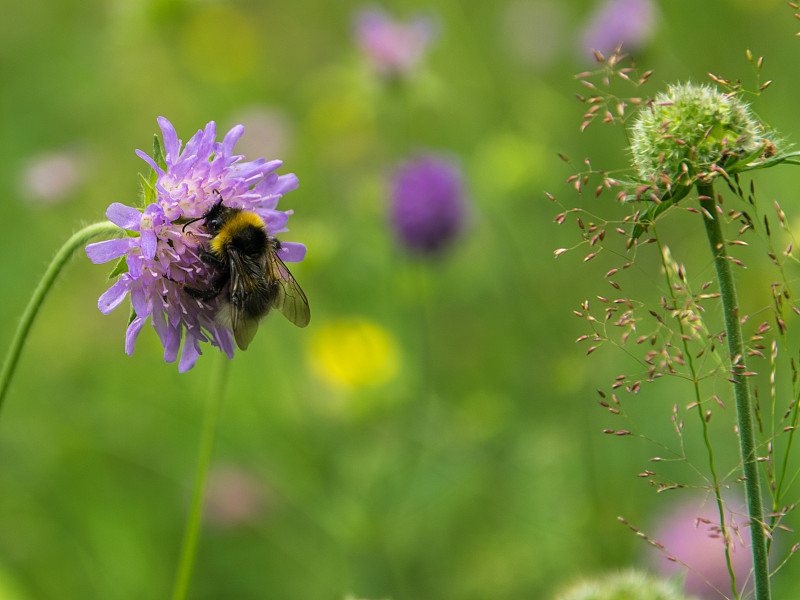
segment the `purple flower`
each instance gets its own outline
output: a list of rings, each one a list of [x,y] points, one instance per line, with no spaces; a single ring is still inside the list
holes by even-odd
[[[696,597],[711,600],[722,600],[731,594],[730,578],[724,552],[724,541],[719,524],[719,514],[714,501],[708,501],[700,507],[697,502],[685,503],[663,517],[656,530],[657,539],[664,545],[666,554],[654,554],[653,566],[663,575],[672,576],[679,571],[685,573],[685,592]],[[750,544],[750,531],[746,514],[742,510],[735,513],[728,508],[725,512],[726,530],[730,544],[731,564],[736,575],[738,587],[748,582],[752,564]],[[679,562],[669,560],[668,556],[675,557]]]
[[[211,524],[221,529],[230,529],[254,524],[267,515],[273,506],[273,498],[270,490],[256,474],[242,467],[231,464],[220,464],[213,466],[209,473],[205,507],[205,514]]]
[[[22,171],[20,186],[20,191],[22,195],[42,204],[56,204],[66,199],[78,189],[84,182],[86,178],[87,168],[89,162],[87,152],[79,147],[71,147],[64,150],[37,155],[28,160]]]
[[[433,156],[423,156],[400,166],[393,176],[391,191],[391,217],[397,235],[402,243],[413,251],[423,254],[436,254],[445,249],[464,228],[467,210],[461,171],[449,161]]]
[[[621,44],[628,50],[640,48],[651,38],[654,30],[656,9],[652,0],[606,0],[595,10],[581,34],[582,42],[582,47],[590,53],[595,49],[606,55],[612,53],[615,48]]]
[[[407,75],[418,65],[436,34],[435,28],[431,20],[420,16],[407,23],[396,22],[379,8],[369,8],[363,10],[358,14],[356,22],[356,34],[357,40],[372,66],[380,75],[392,77],[397,76],[401,77]]]
[[[106,215],[110,221],[131,233],[126,237],[88,244],[85,251],[94,264],[98,264],[125,257],[125,268],[111,287],[99,297],[98,307],[103,314],[108,314],[130,296],[134,316],[127,329],[125,346],[126,354],[132,355],[137,337],[148,317],[165,348],[164,361],[174,362],[180,353],[179,372],[185,372],[192,368],[201,353],[200,342],[210,342],[232,358],[235,346],[231,331],[214,320],[221,300],[201,301],[191,297],[183,290],[183,283],[201,289],[209,288],[213,275],[211,270],[200,258],[201,243],[210,239],[197,222],[184,228],[185,220],[200,217],[222,196],[226,205],[255,212],[262,218],[270,235],[286,231],[286,224],[291,211],[279,211],[276,207],[281,196],[297,187],[298,181],[294,174],[279,175],[274,172],[283,163],[279,160],[267,161],[262,158],[247,163],[242,155],[234,154],[234,146],[245,130],[241,124],[230,130],[221,142],[216,142],[216,125],[211,121],[183,146],[172,125],[165,117],[158,120],[163,135],[164,167],[142,151],[135,151],[155,170],[156,176],[149,199],[153,201],[143,211],[115,202],[109,206]],[[305,254],[305,245],[282,241],[281,257],[285,261],[301,261]]]

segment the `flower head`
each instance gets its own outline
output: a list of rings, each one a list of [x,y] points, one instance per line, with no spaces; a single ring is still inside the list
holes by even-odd
[[[40,154],[29,159],[23,169],[20,184],[20,193],[32,200],[44,204],[56,204],[66,199],[82,185],[86,178],[88,158],[86,151],[79,148],[73,147],[65,150]]]
[[[407,23],[397,22],[380,9],[370,8],[360,11],[356,21],[356,34],[357,40],[372,66],[381,75],[391,77],[400,77],[408,75],[417,67],[436,34],[435,28],[430,19],[418,17]]]
[[[604,54],[608,54],[621,45],[628,50],[643,47],[652,36],[654,30],[656,10],[653,0],[605,0],[594,12],[582,33],[582,44],[588,53],[597,50]]]
[[[245,130],[241,124],[230,130],[221,142],[216,142],[216,125],[211,121],[183,146],[170,122],[161,116],[158,121],[163,134],[164,154],[157,150],[153,158],[138,149],[136,153],[153,168],[154,173],[145,185],[145,208],[141,210],[114,202],[105,213],[109,220],[128,232],[128,237],[90,244],[86,246],[87,255],[96,264],[120,259],[112,274],[117,276],[116,282],[99,298],[98,307],[104,314],[112,312],[129,294],[133,310],[133,317],[127,329],[125,350],[131,356],[138,334],[149,317],[165,349],[164,359],[173,363],[180,353],[179,371],[184,372],[192,368],[201,353],[200,342],[210,342],[232,358],[235,346],[230,330],[214,319],[222,299],[200,300],[192,297],[183,289],[185,284],[197,289],[208,289],[214,276],[211,267],[201,260],[200,254],[209,237],[197,223],[186,227],[186,220],[201,217],[222,197],[226,206],[254,212],[261,217],[270,236],[286,231],[286,224],[291,211],[277,211],[277,203],[283,194],[296,188],[299,182],[294,174],[280,175],[274,172],[283,164],[280,160],[267,161],[262,158],[249,162],[234,152],[234,146]],[[305,256],[305,245],[282,241],[281,258],[285,261],[300,261]]]
[[[444,250],[465,227],[467,208],[461,170],[450,162],[441,158],[429,155],[421,157],[401,165],[393,175],[391,191],[391,217],[397,235],[401,242],[411,250],[423,254],[436,254]]]
[[[331,322],[317,329],[309,349],[310,359],[316,371],[327,381],[339,388],[351,389],[382,384],[394,377],[399,369],[399,353],[395,341],[389,332],[376,323],[364,318],[352,317]]]
[[[721,166],[727,158],[745,156],[764,145],[764,130],[751,113],[748,105],[732,94],[724,94],[707,85],[689,83],[672,85],[641,110],[631,130],[631,149],[634,165],[641,180],[675,182],[687,177],[692,178],[706,174],[715,166]],[[683,180],[686,185],[692,180]]]
[[[221,529],[230,529],[256,523],[271,508],[272,498],[269,489],[257,475],[243,467],[231,464],[221,464],[213,466],[209,473],[205,512],[207,518],[212,524]]]
[[[715,505],[703,505],[695,501],[682,503],[662,518],[657,526],[656,535],[668,554],[653,554],[653,567],[664,576],[673,576],[679,572],[685,575],[685,592],[701,598],[711,600],[722,600],[730,594],[730,575],[725,556],[725,541],[719,524],[719,513]],[[750,553],[750,529],[745,525],[747,517],[738,517],[729,510],[726,514],[726,527],[732,568],[740,587],[752,587],[752,581],[748,582],[748,576],[752,567],[752,557]],[[678,562],[668,558],[673,556]],[[738,514],[745,514],[740,510]]]

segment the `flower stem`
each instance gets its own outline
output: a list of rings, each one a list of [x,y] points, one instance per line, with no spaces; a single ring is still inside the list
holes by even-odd
[[[688,340],[690,339],[687,334],[683,315],[678,315],[678,323],[682,341],[684,354],[691,373],[691,380],[694,392],[698,418],[703,432],[703,438],[708,456],[709,468],[713,483],[713,490],[720,522],[720,527],[723,539],[728,540],[728,533],[721,490],[715,464],[713,448],[710,438],[708,422],[705,416],[705,409],[701,393],[700,382],[694,360],[693,354],[690,350]],[[667,259],[666,249],[661,242],[656,227],[653,225],[653,233],[657,242],[667,285],[673,304],[677,307],[678,300],[670,273],[670,269]],[[725,560],[734,599],[738,600],[739,596],[737,589],[736,576],[731,557],[730,545],[725,543]]]
[[[726,243],[718,215],[712,183],[698,185],[699,200],[703,210],[705,227],[713,256],[721,293],[731,364],[730,379],[733,383],[737,409],[739,438],[750,524],[756,600],[769,600],[770,594],[765,528],[759,476],[756,459],[752,405],[747,377],[742,374],[747,371],[745,361],[741,329],[739,318],[735,283],[726,249]]]
[[[13,376],[24,345],[36,315],[52,285],[66,263],[75,251],[83,246],[90,240],[96,237],[113,234],[117,234],[121,231],[118,226],[107,221],[86,226],[76,233],[61,247],[51,262],[40,281],[22,315],[0,373],[0,409],[2,409],[4,399]]]
[[[209,394],[206,404],[198,453],[198,459],[195,475],[189,515],[182,543],[178,569],[172,596],[172,600],[183,600],[187,597],[197,552],[204,497],[207,477],[212,458],[217,424],[228,371],[228,358],[220,351],[209,388]]]

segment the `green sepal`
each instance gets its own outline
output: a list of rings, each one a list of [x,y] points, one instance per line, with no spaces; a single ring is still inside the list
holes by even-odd
[[[661,214],[687,196],[693,186],[681,185],[676,185],[662,195],[658,203],[653,202],[649,208],[638,219],[631,234],[631,241],[636,241]]]
[[[126,260],[126,257],[122,256],[124,257],[119,258],[116,264],[113,269],[109,274],[108,279],[114,279],[120,275],[128,272],[128,268]]]
[[[164,171],[166,171],[167,167],[165,155],[157,134],[154,135],[153,154],[154,163]],[[155,183],[158,175],[154,172],[151,176],[152,183]]]
[[[153,169],[146,178],[142,173],[139,174],[141,189],[140,205],[139,208],[143,210],[150,204],[157,202],[157,195],[156,186],[158,179],[158,173]],[[154,134],[153,150],[153,154],[152,158],[158,167],[165,171],[167,170],[166,160],[165,155],[158,136]]]
[[[132,305],[131,305],[130,309],[128,323],[128,327],[132,323],[137,316],[137,315]]]
[[[154,186],[143,174],[139,173],[141,190],[140,197],[140,205],[139,207],[142,211],[149,204],[156,202],[157,194]]]
[[[773,166],[784,163],[791,164],[800,164],[800,152],[790,152],[792,153],[781,154],[743,165],[737,172],[742,172],[772,167]]]

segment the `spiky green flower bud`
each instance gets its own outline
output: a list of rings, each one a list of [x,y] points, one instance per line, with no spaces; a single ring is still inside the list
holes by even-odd
[[[692,600],[681,592],[679,583],[675,580],[662,580],[637,571],[628,571],[609,575],[603,578],[583,582],[557,596],[557,600]]]
[[[765,144],[763,127],[753,116],[748,105],[733,94],[723,94],[713,87],[689,82],[672,85],[641,110],[631,130],[631,149],[634,165],[641,179],[648,182],[680,183],[690,185],[697,176],[701,177],[713,170],[713,166],[722,167],[728,158],[739,158],[760,149]]]

